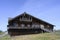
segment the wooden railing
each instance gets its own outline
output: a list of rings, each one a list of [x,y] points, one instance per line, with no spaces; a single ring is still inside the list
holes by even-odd
[[[11,26],[7,28],[10,29],[39,29],[39,28],[47,32],[51,32],[53,31],[45,28],[41,28],[40,26],[38,27],[15,27]]]
[[[45,28],[40,28],[43,30],[47,32],[51,32],[53,31]]]
[[[7,28],[10,29],[36,29],[40,27],[15,27],[11,26]]]
[[[20,18],[20,21],[32,21],[32,17],[31,19],[27,18]]]

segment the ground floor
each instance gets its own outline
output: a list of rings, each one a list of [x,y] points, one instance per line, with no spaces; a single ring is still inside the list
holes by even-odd
[[[19,35],[31,34],[39,33],[46,32],[44,30],[38,29],[8,29],[8,34],[12,36]]]

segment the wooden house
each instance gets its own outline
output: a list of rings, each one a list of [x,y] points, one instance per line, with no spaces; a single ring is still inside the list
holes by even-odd
[[[23,13],[13,18],[9,18],[7,27],[8,31],[8,34],[12,36],[17,35],[26,34],[37,33],[41,33],[44,32],[42,33],[47,32],[53,32],[54,25],[51,24],[42,20],[35,17],[31,15],[26,13],[26,12]]]

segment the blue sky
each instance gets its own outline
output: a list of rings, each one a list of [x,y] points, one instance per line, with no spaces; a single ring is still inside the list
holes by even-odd
[[[30,14],[36,17],[48,22],[56,26],[55,27],[54,29],[58,30],[59,28],[60,30],[60,0],[0,0],[0,30],[5,31],[7,30],[8,18],[10,17],[14,17],[21,14],[21,13],[26,12],[29,14]]]

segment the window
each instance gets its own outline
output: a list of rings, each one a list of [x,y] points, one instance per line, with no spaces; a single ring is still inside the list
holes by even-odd
[[[35,27],[39,28],[39,24],[36,24]]]
[[[27,26],[30,27],[29,23]]]
[[[32,27],[35,27],[36,25],[36,23],[32,23]]]
[[[39,28],[40,26],[41,25],[35,23],[31,25],[33,26],[31,27]]]
[[[49,28],[49,25],[46,26]]]
[[[18,24],[17,23],[13,23],[13,26],[18,26]]]
[[[24,27],[26,25],[22,24],[21,23],[21,27]]]
[[[44,25],[41,24],[40,27],[43,28],[44,28]]]

